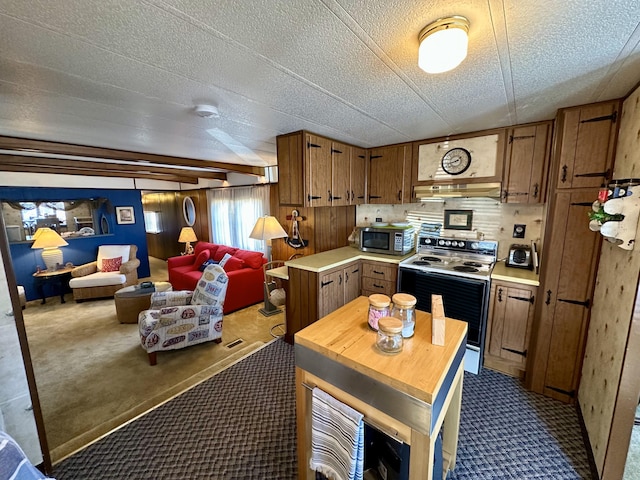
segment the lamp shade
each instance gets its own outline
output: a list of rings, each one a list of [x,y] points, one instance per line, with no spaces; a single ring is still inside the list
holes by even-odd
[[[34,235],[34,242],[31,247],[34,249],[43,249],[42,256],[44,262],[47,270],[55,270],[57,266],[63,264],[63,256],[62,252],[58,247],[69,245],[58,233],[51,229],[45,227],[37,230]]]
[[[419,56],[418,63],[419,67],[428,73],[440,73],[455,69],[467,56],[469,21],[460,15],[446,18],[440,19],[425,27],[419,34]]]
[[[270,240],[276,238],[284,238],[288,236],[287,232],[281,226],[276,218],[272,216],[263,216],[258,219],[252,231],[249,236],[250,238],[258,240]]]
[[[198,240],[196,235],[195,232],[192,227],[182,227],[179,237],[179,241],[180,243],[191,242],[195,242]]]

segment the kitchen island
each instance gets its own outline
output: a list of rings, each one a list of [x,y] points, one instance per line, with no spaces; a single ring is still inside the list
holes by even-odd
[[[403,351],[394,355],[384,354],[375,346],[376,334],[367,324],[368,302],[367,297],[359,297],[295,334],[297,439],[299,479],[314,479],[316,474],[309,468],[311,445],[311,407],[312,389],[316,386],[364,415],[365,423],[410,446],[409,479],[432,479],[436,438],[442,427],[443,470],[441,479],[455,467],[460,417],[464,357],[468,323],[446,318],[444,347],[433,345],[431,341],[431,314],[416,310],[415,336],[405,340]]]

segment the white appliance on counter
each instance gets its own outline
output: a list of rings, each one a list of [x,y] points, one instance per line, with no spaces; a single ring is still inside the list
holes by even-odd
[[[431,294],[443,295],[445,316],[468,322],[467,348],[464,363],[465,370],[475,374],[479,373],[482,363],[488,313],[491,273],[497,258],[498,242],[461,239],[432,236],[419,236],[417,246],[417,254],[399,263],[398,291],[411,294],[417,298],[416,309],[431,312]]]

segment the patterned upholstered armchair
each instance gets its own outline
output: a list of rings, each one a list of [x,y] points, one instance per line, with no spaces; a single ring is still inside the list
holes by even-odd
[[[154,292],[151,297],[150,309],[139,313],[138,322],[141,344],[148,354],[150,364],[155,365],[157,361],[156,352],[160,351],[178,349],[208,341],[221,342],[223,315],[223,308],[228,282],[228,278],[223,268],[216,264],[211,264],[205,269],[194,291]]]

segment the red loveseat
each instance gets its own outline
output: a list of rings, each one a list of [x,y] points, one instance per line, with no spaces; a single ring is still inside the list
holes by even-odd
[[[174,290],[194,290],[202,274],[199,268],[204,262],[210,259],[219,262],[227,253],[232,256],[223,267],[228,275],[228,284],[224,308],[224,314],[264,301],[264,283],[263,265],[268,261],[261,252],[250,251],[206,242],[199,242],[195,245],[194,254],[175,257],[167,259],[169,280]]]

